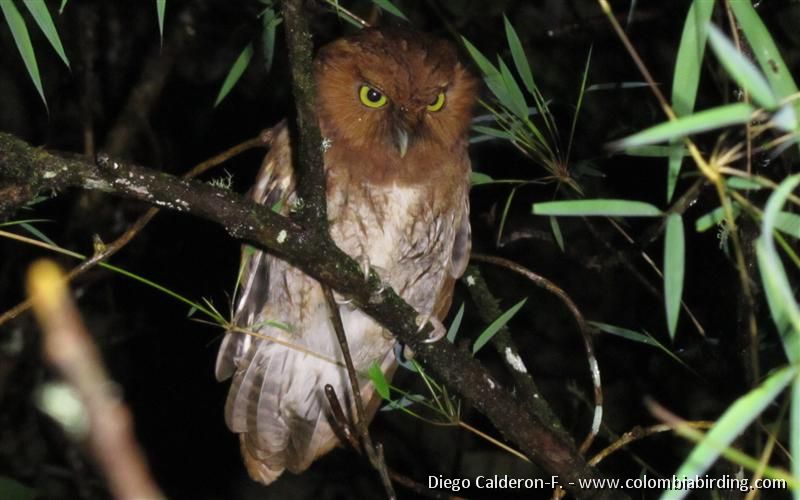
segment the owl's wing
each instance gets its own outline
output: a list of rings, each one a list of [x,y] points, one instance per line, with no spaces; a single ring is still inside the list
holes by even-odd
[[[453,247],[450,271],[451,277],[456,279],[462,276],[468,264],[471,251],[471,229],[469,217],[469,197],[465,195],[464,199],[463,210],[460,211],[460,217],[455,220],[456,228],[456,232]]]
[[[295,186],[291,160],[291,150],[287,126],[284,120],[273,128],[274,139],[270,150],[263,162],[253,187],[248,194],[253,201],[271,207],[284,214],[288,212],[288,207],[293,199]],[[271,258],[265,252],[243,244],[241,262],[235,298],[234,324],[241,326],[254,325],[269,297],[269,262]],[[223,339],[216,362],[215,375],[219,381],[225,380],[233,375],[242,357],[249,351],[253,336],[229,331]]]

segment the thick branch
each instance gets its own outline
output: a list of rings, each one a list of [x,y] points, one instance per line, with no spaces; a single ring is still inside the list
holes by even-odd
[[[327,235],[326,196],[326,183],[323,164],[322,138],[316,113],[315,99],[316,93],[312,58],[313,46],[308,26],[307,16],[303,14],[302,0],[283,0],[281,6],[284,22],[291,71],[292,89],[296,104],[297,115],[290,123],[292,129],[293,143],[298,145],[293,151],[293,164],[298,178],[297,189],[299,196],[304,202],[298,213],[299,219],[305,227],[314,228]]]
[[[578,489],[577,480],[599,476],[579,454],[573,442],[532,415],[471,356],[446,342],[431,344],[422,342],[427,338],[427,331],[418,332],[417,313],[392,290],[385,288],[375,274],[366,282],[359,265],[334,245],[327,236],[301,227],[288,219],[235,193],[196,181],[179,179],[167,174],[105,158],[95,164],[79,159],[56,155],[31,146],[12,135],[0,133],[0,193],[18,193],[12,197],[0,196],[0,214],[11,211],[40,192],[50,192],[72,187],[103,191],[168,209],[187,213],[221,225],[230,235],[271,252],[353,300],[355,304],[394,333],[398,339],[412,348],[418,358],[443,382],[458,392],[486,416],[503,435],[549,474],[559,476],[559,482],[579,498],[623,498],[619,492]]]

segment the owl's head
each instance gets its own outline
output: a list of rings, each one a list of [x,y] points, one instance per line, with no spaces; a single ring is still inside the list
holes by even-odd
[[[451,43],[422,34],[396,30],[366,29],[355,35],[339,39],[320,49],[315,64],[318,98],[318,110],[324,134],[338,146],[359,149],[381,150],[391,157],[399,159],[434,148],[450,149],[457,145],[463,146],[468,129],[477,86],[476,81],[458,61],[455,48]]]

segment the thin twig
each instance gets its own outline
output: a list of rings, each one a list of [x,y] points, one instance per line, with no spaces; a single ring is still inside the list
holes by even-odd
[[[327,401],[329,402],[333,419],[333,427],[334,431],[341,440],[349,444],[351,448],[359,454],[362,454],[362,449],[350,422],[346,417],[334,388],[330,384],[326,384],[324,390]],[[459,497],[451,496],[442,492],[430,489],[408,477],[393,470],[387,466],[386,468],[389,476],[392,480],[419,494],[432,498],[439,499],[458,500]]]
[[[665,424],[659,424],[644,428],[637,426],[625,433],[610,445],[605,448],[593,456],[589,461],[590,464],[596,466],[602,461],[610,455],[632,443],[653,435],[674,430],[672,426]],[[690,427],[697,429],[709,429],[714,425],[714,421],[694,421],[685,423]]]
[[[336,302],[329,286],[322,285],[329,313],[329,318],[336,334],[343,355],[356,409],[357,419],[356,423],[358,431],[363,443],[363,447],[373,467],[378,471],[389,499],[395,499],[396,495],[394,491],[390,480],[380,444],[374,446],[368,431],[368,421],[362,399],[356,371],[351,356],[349,347],[339,311],[339,307]]]
[[[582,455],[588,450],[599,431],[602,420],[603,408],[603,398],[601,378],[599,368],[594,350],[591,333],[580,310],[568,295],[560,288],[552,282],[543,277],[538,275],[521,265],[509,260],[494,256],[472,253],[471,259],[479,262],[483,262],[503,267],[522,275],[538,286],[554,294],[567,306],[574,318],[582,335],[589,365],[591,377],[593,382],[595,407],[593,420],[590,431],[578,449]]]
[[[154,499],[165,498],[152,478],[143,453],[134,437],[132,415],[119,396],[103,365],[100,354],[84,326],[65,285],[65,276],[54,262],[44,260],[33,263],[28,274],[28,290],[33,302],[37,319],[44,333],[43,345],[45,358],[55,366],[80,395],[88,420],[88,445],[98,464],[106,476],[113,496],[122,499]]]

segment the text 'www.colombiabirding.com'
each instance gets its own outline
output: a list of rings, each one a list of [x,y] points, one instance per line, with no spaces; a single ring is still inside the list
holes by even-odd
[[[746,491],[766,489],[787,489],[787,481],[780,479],[762,479],[752,480],[725,475],[718,477],[706,476],[657,478],[645,476],[625,479],[613,478],[595,478],[579,479],[575,482],[561,482],[558,476],[552,476],[548,479],[540,478],[518,478],[505,475],[478,476],[473,478],[448,478],[440,475],[428,476],[428,488],[457,492],[474,488],[480,490],[518,490],[551,489],[559,487],[570,489],[576,486],[582,489],[612,489],[616,490],[631,489],[689,490],[729,490]]]

